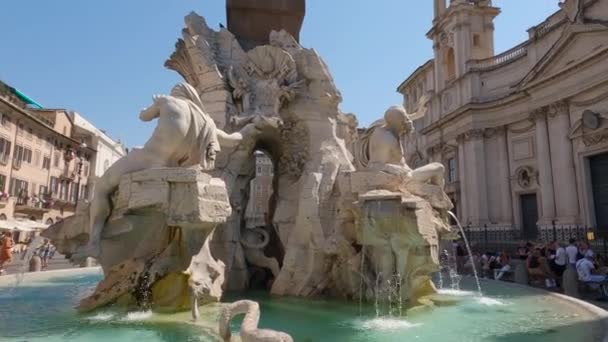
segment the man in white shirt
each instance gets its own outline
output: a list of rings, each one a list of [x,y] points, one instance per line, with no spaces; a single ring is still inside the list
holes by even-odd
[[[568,263],[568,256],[564,247],[561,242],[556,250],[552,266],[553,270],[557,277],[557,285],[561,284],[562,277]]]
[[[606,276],[600,275],[596,275],[592,274],[592,270],[596,268],[595,267],[592,261],[592,257],[585,257],[576,262],[576,266],[578,277],[580,281],[589,282],[601,282],[606,280]]]
[[[568,258],[568,261],[571,266],[575,266],[577,262],[578,250],[578,249],[575,244],[576,240],[572,237],[569,241],[569,245],[567,246],[565,250]]]
[[[564,245],[560,245],[557,249],[556,251],[555,258],[555,264],[559,266],[565,267],[567,263],[568,256],[566,252],[566,249],[562,246]]]

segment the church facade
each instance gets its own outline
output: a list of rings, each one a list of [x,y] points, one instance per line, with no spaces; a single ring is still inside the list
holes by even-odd
[[[490,1],[434,0],[434,18],[432,28],[426,35],[433,41],[434,58],[417,68],[397,89],[403,95],[405,107],[412,116],[416,130],[404,144],[407,163],[413,168],[429,162],[442,162],[446,169],[447,191],[463,224],[478,227],[506,226],[522,233],[526,239],[545,237],[544,231],[562,226],[583,226],[591,228],[601,235],[608,234],[608,0],[563,0],[554,14],[529,30],[529,40],[498,55],[494,53],[494,19],[501,13]]]

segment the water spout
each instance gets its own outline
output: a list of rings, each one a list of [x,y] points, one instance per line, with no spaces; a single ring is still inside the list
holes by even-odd
[[[456,218],[455,214],[450,211],[448,211],[448,213],[455,221],[460,230],[463,239],[465,243],[465,246],[471,262],[473,273],[475,278],[479,296],[482,296],[482,292],[480,283],[475,263],[473,256],[467,237],[461,224],[457,217]]]

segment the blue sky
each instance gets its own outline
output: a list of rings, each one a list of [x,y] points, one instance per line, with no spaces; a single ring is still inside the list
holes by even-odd
[[[78,111],[99,127],[130,146],[143,145],[154,127],[154,123],[142,123],[137,118],[139,110],[150,103],[151,95],[166,92],[182,78],[162,65],[171,52],[183,26],[183,17],[192,10],[204,16],[213,28],[225,22],[225,0],[105,0],[101,1],[65,0],[21,0],[3,2],[0,14],[0,79],[20,89],[46,107],[65,108]],[[431,0],[307,0],[307,12],[300,43],[318,50],[326,61],[344,98],[342,105],[343,111],[356,113],[362,125],[366,125],[382,115],[385,108],[403,101],[395,89],[415,68],[433,56],[431,42],[425,36],[431,25],[433,7]],[[503,12],[496,21],[495,47],[497,54],[528,38],[526,29],[538,23],[557,10],[558,0],[495,0],[494,5],[502,8]]]

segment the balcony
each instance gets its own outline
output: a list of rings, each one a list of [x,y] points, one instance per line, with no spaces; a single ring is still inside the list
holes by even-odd
[[[19,196],[16,198],[15,213],[27,215],[29,217],[33,216],[37,219],[42,219],[42,216],[50,210],[50,208],[45,200],[42,199],[37,196],[30,197],[28,196]]]

